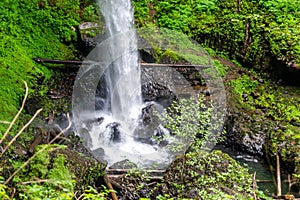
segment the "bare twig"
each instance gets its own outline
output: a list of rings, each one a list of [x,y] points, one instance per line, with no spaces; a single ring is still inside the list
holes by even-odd
[[[48,146],[49,145],[46,145],[42,148],[31,157],[21,166],[4,182],[4,185],[7,185],[14,176],[22,169],[30,163],[30,161],[31,161],[38,155],[44,151]],[[59,133],[55,138],[51,140],[48,144],[51,144],[64,133],[71,127],[72,123],[70,119],[69,113],[68,112],[67,117],[69,124],[66,128]]]
[[[13,138],[3,150],[0,156],[1,157],[12,144],[20,135],[32,122],[36,117],[42,110],[43,109],[39,109],[34,115],[22,128]]]
[[[253,177],[253,189],[254,199],[257,200],[256,191],[257,187],[256,178],[256,172],[254,172]]]
[[[49,179],[40,179],[33,181],[22,182],[19,184],[25,185],[35,183],[50,183],[54,185],[63,190],[64,188],[58,184],[56,182]]]
[[[16,188],[13,188],[13,191],[11,197],[10,195],[10,199],[14,199],[14,197],[16,193]]]
[[[104,177],[104,181],[110,191],[112,199],[114,200],[118,200],[118,198],[115,192],[111,183],[110,182],[109,178],[105,175]]]
[[[276,183],[278,184],[276,184],[277,188],[276,186],[277,190],[277,196],[281,196],[282,192],[281,194],[281,180],[280,165],[280,159],[278,154],[276,154],[276,181],[277,179]]]
[[[10,124],[12,122],[4,121],[0,120],[0,123],[3,124]]]
[[[112,178],[111,178],[108,176],[107,176],[109,179],[111,183],[114,187],[119,189],[122,190],[124,189],[124,187],[120,185],[117,181]]]
[[[251,42],[250,29],[250,23],[251,23],[250,19],[247,19],[246,24],[245,36],[244,43],[242,51],[242,54],[245,55],[246,53],[246,51]]]
[[[26,91],[25,94],[21,107],[17,114],[16,114],[14,118],[10,123],[9,127],[8,128],[1,139],[0,140],[0,144],[2,143],[9,133],[9,132],[17,119],[21,113],[24,108],[26,100],[28,96],[28,87],[26,82],[24,81]]]
[[[257,180],[257,183],[269,183],[274,182],[274,180]]]

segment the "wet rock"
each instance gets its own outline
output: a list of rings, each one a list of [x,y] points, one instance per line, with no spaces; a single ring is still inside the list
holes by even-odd
[[[210,96],[210,92],[207,90],[205,90],[204,93],[205,96]]]
[[[157,84],[158,83],[156,83],[147,82],[142,85],[142,96],[145,101],[152,101],[156,102],[164,107],[167,107],[172,104],[173,101],[177,99],[177,97],[175,93],[170,90],[165,86]]]
[[[115,163],[108,168],[113,169],[130,169],[137,168],[136,164],[133,163],[127,159],[124,160],[116,163]]]
[[[104,149],[102,148],[98,148],[94,150],[93,149],[92,153],[96,159],[104,163],[105,163],[107,162],[103,160],[103,158],[105,155]]]
[[[159,120],[157,114],[154,112],[161,113],[163,110],[164,109],[160,106],[154,103],[151,103],[142,109],[142,118],[143,126],[150,126],[152,125],[156,127],[159,123]]]
[[[251,155],[262,156],[264,155],[264,145],[267,138],[267,134],[264,134],[269,125],[267,121],[260,121],[260,118],[253,119],[253,116],[251,117],[244,113],[238,113],[232,114],[231,112],[227,118],[225,124],[227,132],[226,143],[230,146],[240,151],[251,154]],[[261,124],[263,125],[256,126],[253,124]]]
[[[116,122],[114,122],[109,124],[105,127],[108,128],[110,128],[111,132],[111,135],[110,140],[114,142],[120,142],[121,140],[121,133],[119,129],[120,124]]]
[[[146,49],[142,49],[139,51],[141,59],[145,62],[148,63],[155,63],[156,61],[156,60],[151,54],[151,50]]]
[[[106,39],[107,39],[107,35],[104,32],[103,25],[101,22],[97,23],[93,22],[84,22],[78,25],[78,38],[80,39],[79,44],[79,50],[84,54],[82,55],[87,56],[90,52],[92,50],[100,43]]]

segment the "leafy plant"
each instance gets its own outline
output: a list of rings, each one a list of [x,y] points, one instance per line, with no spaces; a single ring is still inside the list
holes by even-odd
[[[240,98],[244,93],[249,94],[255,90],[258,85],[258,81],[256,80],[251,80],[251,79],[248,75],[244,74],[239,78],[233,80],[229,83],[230,85],[233,89],[236,94],[240,95]]]
[[[103,186],[103,188],[102,192],[99,192],[95,189],[93,187],[89,187],[89,189],[85,190],[83,194],[81,195],[80,199],[85,200],[105,200],[107,199],[109,194],[110,194],[111,190],[110,190]]]
[[[145,0],[141,1],[135,1],[135,16],[138,27],[142,26],[146,27],[155,24],[156,26],[163,27],[185,33],[186,34],[199,42],[216,50],[227,52],[233,59],[240,58],[244,61],[249,62],[257,69],[263,70],[268,67],[271,67],[268,59],[270,55],[288,65],[293,62],[297,65],[300,61],[299,59],[300,47],[298,19],[299,19],[300,4],[299,0],[287,1],[283,0],[279,1],[237,1],[233,0],[225,1],[211,1],[195,0],[191,1],[169,0],[158,1],[150,0]]]
[[[192,143],[197,143],[197,147],[203,148],[204,143],[208,140],[211,133],[209,133],[209,126],[212,121],[213,114],[213,109],[209,101],[204,102],[205,98],[199,96],[196,98],[184,99],[179,99],[178,101],[174,101],[170,107],[165,111],[164,115],[160,117],[163,126],[169,130],[172,136],[171,143],[167,146],[171,151],[178,152],[185,154]]]
[[[4,185],[0,183],[0,198],[3,200],[9,200],[10,198],[7,193],[6,190],[7,187]]]

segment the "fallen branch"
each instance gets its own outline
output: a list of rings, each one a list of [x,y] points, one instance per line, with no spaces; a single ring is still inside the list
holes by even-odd
[[[80,67],[77,65],[88,64],[90,63],[87,61],[82,61],[64,60],[58,60],[39,58],[34,58],[32,59],[38,63],[46,63],[57,64],[61,64],[68,65],[66,64],[73,65],[72,68],[76,68]],[[148,67],[160,67],[158,66],[164,67],[181,68],[209,68],[209,66],[203,65],[184,64],[168,64],[150,63],[140,63],[141,66]],[[92,61],[91,63],[93,63]]]
[[[10,124],[12,122],[4,121],[0,120],[0,123],[3,124]]]
[[[110,182],[109,178],[105,175],[104,177],[104,181],[110,191],[111,195],[113,200],[118,200],[118,198],[115,192],[111,183]]]
[[[34,61],[38,63],[45,63],[60,64],[64,64],[79,65],[83,64],[83,61],[79,61],[67,60],[59,60],[51,59],[37,58],[33,58]]]
[[[155,181],[161,182],[163,180],[163,176],[146,176],[142,178],[146,178],[144,179],[148,180],[152,182]],[[124,177],[124,174],[115,175],[107,174],[106,176],[110,179],[118,179]]]

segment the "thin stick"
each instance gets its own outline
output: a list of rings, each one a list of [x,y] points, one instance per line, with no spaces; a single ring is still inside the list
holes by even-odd
[[[14,189],[13,187],[13,192],[10,198],[11,199],[13,199],[15,195],[16,191],[15,187]]]
[[[0,123],[3,124],[10,124],[12,122],[5,121],[1,121],[0,119]]]
[[[288,193],[290,193],[292,185],[290,174],[288,174]]]
[[[257,183],[267,183],[274,182],[274,180],[257,180]]]
[[[276,154],[276,170],[277,186],[277,196],[281,196],[282,192],[281,194],[281,181],[280,166],[280,161],[279,156],[280,155]]]
[[[104,182],[105,182],[107,186],[110,191],[112,199],[114,200],[118,200],[118,198],[114,190],[112,185],[109,180],[109,179],[105,174],[104,178]]]
[[[21,113],[25,105],[26,100],[28,96],[28,87],[26,82],[24,81],[26,91],[25,94],[21,107],[17,114],[16,114],[14,118],[10,124],[8,128],[1,139],[0,140],[0,144],[2,143],[7,136],[12,127],[17,119]]]
[[[29,181],[20,183],[20,184],[25,185],[35,183],[50,183],[58,187],[63,190],[64,188],[58,184],[53,181],[49,179],[40,179],[33,181]]]
[[[253,189],[254,199],[257,200],[256,191],[257,187],[256,178],[256,170],[253,175]]]
[[[3,150],[0,156],[1,157],[12,144],[20,135],[32,122],[36,117],[43,109],[39,109],[34,115],[22,128],[13,138]]]
[[[51,144],[64,133],[71,127],[72,123],[70,119],[69,113],[67,113],[67,117],[69,124],[66,128],[62,131],[53,139],[48,143],[48,145],[46,145],[37,152],[31,157],[21,166],[4,182],[4,185],[7,185],[14,176],[22,169],[27,165],[31,162],[30,161],[34,159],[37,155],[44,151],[48,146],[50,144]]]

